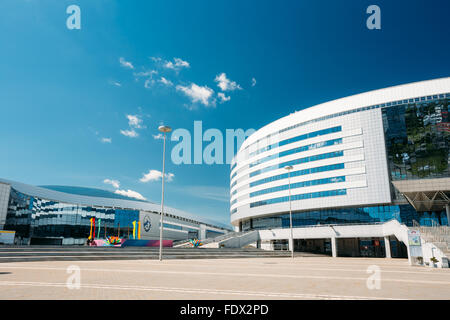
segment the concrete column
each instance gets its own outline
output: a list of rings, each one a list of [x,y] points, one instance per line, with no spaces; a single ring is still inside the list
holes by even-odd
[[[391,258],[391,252],[390,241],[389,236],[385,236],[384,239],[386,254],[386,258]]]
[[[293,247],[294,243],[293,245],[293,240],[292,242],[290,237],[288,240],[288,250],[291,251],[292,251]]]
[[[336,237],[332,237],[331,240],[332,257],[337,257],[337,241]]]
[[[409,244],[406,244],[407,249],[408,261],[409,265],[412,265],[412,261],[411,252]]]
[[[199,236],[199,240],[203,240],[206,239],[206,225],[202,224],[200,224]]]
[[[450,225],[450,206],[448,203],[446,206],[447,221],[449,222],[447,223],[449,227]]]

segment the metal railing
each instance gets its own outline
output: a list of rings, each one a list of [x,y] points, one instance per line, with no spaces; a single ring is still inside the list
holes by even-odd
[[[446,242],[448,247],[450,243],[450,226],[441,226],[436,222],[432,220],[431,222],[431,226],[424,226],[420,225],[417,221],[413,220],[413,228],[419,231],[422,237],[426,240],[432,242]]]
[[[205,244],[209,243],[218,242],[232,238],[237,237],[239,237],[251,232],[253,231],[246,231],[244,232],[230,232],[223,235],[212,238],[205,239],[202,243]]]
[[[249,232],[250,231],[245,231],[247,232],[229,232],[225,234],[212,238],[208,238],[201,241],[203,245],[211,243],[218,242],[234,237],[241,236]],[[174,241],[172,245],[177,246],[188,245],[190,242],[189,238],[188,240],[182,240]]]
[[[331,227],[352,226],[365,225],[382,225],[388,222],[394,220],[398,220],[394,218],[386,221],[363,222],[347,223],[322,224],[308,225],[293,225],[293,228],[312,228]],[[260,229],[263,230],[270,230],[285,229],[289,229],[289,226],[285,227],[275,227]],[[248,230],[251,231],[259,231],[259,229],[251,229],[253,230]]]

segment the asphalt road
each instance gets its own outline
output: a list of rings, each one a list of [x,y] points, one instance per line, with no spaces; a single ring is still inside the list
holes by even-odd
[[[0,299],[190,299],[337,299],[450,299],[450,269],[437,269],[409,266],[406,259],[333,258],[323,257],[299,257],[292,260],[288,258],[211,259],[175,260],[160,261],[150,260],[27,262],[7,263],[0,264]]]

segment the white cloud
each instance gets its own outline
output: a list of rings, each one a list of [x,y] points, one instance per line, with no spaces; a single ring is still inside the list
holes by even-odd
[[[127,119],[128,119],[128,123],[130,127],[139,129],[144,127],[142,126],[143,120],[137,115],[126,115]]]
[[[118,194],[129,197],[141,200],[146,200],[146,198],[144,197],[139,193],[135,191],[129,189],[127,190],[116,190],[115,193]]]
[[[120,130],[120,133],[125,136],[133,138],[137,137],[140,135],[133,129],[129,130]]]
[[[120,182],[117,180],[105,179],[103,182],[103,183],[112,185],[114,188],[118,189],[120,186]]]
[[[160,171],[156,170],[149,170],[149,172],[148,173],[143,175],[143,177],[139,180],[142,182],[156,181],[160,179],[162,175],[162,174]]]
[[[160,180],[162,176],[162,172],[161,172],[157,170],[149,170],[149,172],[145,174],[143,174],[143,176],[140,180],[140,181],[145,183],[151,181],[156,181]],[[170,182],[173,181],[174,175],[173,173],[168,173],[166,174],[165,175],[166,181]]]
[[[230,96],[226,96],[224,93],[220,92],[217,95],[220,100],[221,104],[222,103],[229,101],[231,98]]]
[[[155,140],[162,139],[163,139],[163,135],[164,134],[160,133],[156,135],[153,135],[153,137]]]
[[[120,83],[116,81],[109,81],[109,84],[119,87],[123,86],[120,84],[122,83]]]
[[[158,62],[162,60],[160,57],[151,57],[149,58],[155,62]]]
[[[127,68],[134,69],[134,67],[132,63],[127,61],[122,57],[120,57],[119,61],[121,66]]]
[[[169,79],[168,81],[165,77],[161,77],[161,79],[157,81],[167,86],[172,86],[173,84]]]
[[[164,67],[169,69],[178,70],[182,68],[189,68],[190,66],[190,64],[186,61],[181,60],[183,59],[178,58],[174,58],[174,62],[170,61],[166,61],[166,62],[164,65]]]
[[[147,79],[144,84],[144,87],[148,89],[149,88],[155,83],[155,80],[153,79]]]
[[[154,75],[158,74],[158,71],[154,70],[144,70],[146,71],[136,72],[132,74],[135,76],[135,81],[139,81],[139,78],[146,78],[144,83],[144,87],[148,89],[149,88],[155,83],[155,80],[153,78]]]
[[[138,137],[139,135],[137,131],[134,129],[142,129],[146,127],[143,124],[143,120],[137,115],[125,115],[128,120],[129,129],[125,130],[120,130],[120,133],[125,136],[132,138]]]
[[[129,197],[134,198],[141,200],[146,200],[146,198],[144,197],[139,193],[135,191],[129,189],[127,190],[121,190],[119,189],[120,185],[120,182],[117,180],[108,179],[104,179],[103,183],[112,185],[116,190],[115,189],[114,193]]]
[[[231,81],[231,80],[227,78],[225,73],[221,73],[221,74],[216,76],[214,81],[218,83],[217,85],[219,86],[222,91],[233,91],[237,89],[240,90],[242,89],[239,84],[238,85],[235,81]]]
[[[101,137],[101,142],[104,143],[111,143],[112,141],[112,139],[110,138],[103,137],[102,139]]]
[[[177,85],[176,88],[179,91],[181,91],[192,100],[193,103],[198,102],[200,102],[206,106],[210,105],[211,101],[209,100],[212,96],[214,92],[213,90],[206,86],[199,86],[194,83],[193,83],[189,86],[185,86]]]
[[[159,73],[155,70],[145,70],[147,71],[136,72],[132,74],[136,77],[149,77],[151,78],[154,74],[158,74]]]
[[[251,86],[254,87],[255,86],[257,82],[255,78],[253,77],[251,81]]]

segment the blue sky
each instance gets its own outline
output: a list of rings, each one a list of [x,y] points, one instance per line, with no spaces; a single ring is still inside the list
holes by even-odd
[[[294,111],[326,101],[378,88],[450,75],[450,51],[448,14],[450,7],[449,1],[239,1],[35,0],[1,0],[0,6],[0,177],[36,185],[69,185],[137,192],[148,200],[159,202],[161,181],[153,178],[156,170],[161,171],[162,140],[154,138],[161,123],[193,131],[193,121],[202,121],[204,129],[256,129]],[[167,184],[166,204],[229,224],[229,165],[174,165],[167,156],[167,172],[173,174]],[[367,30],[365,9],[373,3],[381,8],[381,30]],[[81,30],[68,30],[66,9],[71,3],[81,7]],[[105,179],[119,181],[119,186],[105,183]],[[175,145],[168,143],[168,152]]]

